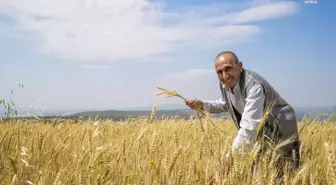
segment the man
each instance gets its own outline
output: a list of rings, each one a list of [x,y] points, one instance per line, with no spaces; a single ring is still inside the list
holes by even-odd
[[[295,151],[295,166],[298,166],[299,156],[299,141],[297,123],[294,109],[281,97],[265,79],[256,73],[250,70],[244,69],[242,63],[234,53],[230,51],[219,53],[215,60],[215,70],[220,81],[219,86],[221,93],[220,99],[213,101],[189,100],[184,101],[192,110],[197,108],[212,113],[229,112],[238,130],[238,133],[233,142],[232,151],[236,150],[240,146],[245,142],[250,149],[254,142],[257,135],[258,126],[263,126],[262,132],[258,133],[258,137],[271,139],[276,144],[290,138],[294,138],[294,142],[292,142],[283,149],[285,156],[291,158],[293,155],[292,151]],[[260,125],[262,120],[266,120],[264,124]]]

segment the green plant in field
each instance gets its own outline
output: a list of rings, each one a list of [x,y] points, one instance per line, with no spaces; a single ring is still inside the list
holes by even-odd
[[[16,108],[16,104],[14,100],[13,99],[14,90],[11,90],[10,94],[9,99],[7,102],[5,99],[6,98],[0,97],[0,106],[2,106],[3,107],[5,111],[4,113],[6,117],[7,118],[14,117],[12,116],[17,116],[18,114],[18,112]],[[25,87],[21,84],[19,84],[19,88],[23,88]]]
[[[0,97],[0,104],[4,109],[5,110],[4,115],[5,113],[6,118],[10,118],[12,116],[17,115],[17,110],[16,110],[12,108],[16,105],[15,104],[12,100],[12,102],[7,102],[4,98]]]

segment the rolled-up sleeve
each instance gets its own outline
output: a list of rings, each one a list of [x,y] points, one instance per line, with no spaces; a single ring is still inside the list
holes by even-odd
[[[263,90],[263,88],[261,85],[257,84],[251,88],[247,94],[246,101],[240,124],[240,128],[236,137],[233,142],[232,151],[233,151],[240,146],[245,142],[247,145],[247,149],[250,150],[254,142],[255,134],[256,136],[258,126],[260,123],[263,113],[265,97]]]
[[[203,110],[211,113],[216,113],[227,112],[228,110],[227,104],[223,99],[222,97],[216,100],[210,101],[202,101],[203,103]]]

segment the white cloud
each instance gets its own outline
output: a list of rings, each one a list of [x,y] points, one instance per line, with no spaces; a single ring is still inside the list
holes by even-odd
[[[295,3],[286,1],[278,2],[273,2],[269,0],[259,0],[252,3],[252,7],[248,9],[237,12],[229,13],[225,15],[221,16],[213,17],[215,18],[204,20],[206,21],[201,23],[204,24],[220,24],[218,23],[225,24],[241,24],[267,20],[284,17],[292,15],[296,13],[297,13],[298,9]]]
[[[275,3],[270,3],[256,7],[243,11],[233,14],[229,17],[231,18],[229,22],[230,23],[246,23],[254,21],[260,21],[283,17],[295,14],[297,10],[296,6],[294,6],[293,2],[273,2]]]
[[[1,0],[0,5],[0,12],[5,14],[15,19],[17,28],[27,33],[27,37],[35,37],[41,51],[61,57],[83,61],[94,61],[98,60],[113,61],[151,60],[163,53],[178,51],[182,49],[206,49],[217,46],[238,43],[259,32],[261,28],[256,25],[246,24],[255,21],[267,20],[292,15],[297,9],[294,2],[269,2],[259,3],[251,8],[236,12],[222,12],[217,10],[222,9],[229,10],[228,5],[219,4],[216,11],[211,11],[214,5],[202,6],[203,11],[195,12],[197,8],[192,8],[186,11],[165,11],[156,3],[145,0],[102,0],[98,1],[88,0],[60,0],[56,1],[50,0],[33,0],[29,1],[13,0]]]

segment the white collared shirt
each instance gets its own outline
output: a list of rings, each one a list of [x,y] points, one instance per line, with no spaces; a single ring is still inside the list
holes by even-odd
[[[265,96],[263,92],[263,88],[260,84],[255,85],[251,88],[247,94],[245,99],[241,96],[240,91],[239,83],[238,82],[231,92],[231,89],[226,87],[224,88],[228,93],[228,97],[232,103],[235,109],[242,115],[241,120],[239,124],[240,128],[237,135],[234,140],[232,146],[232,151],[243,144],[245,141],[250,150],[253,145],[259,123],[260,123],[263,113],[264,104]],[[215,113],[224,112],[228,111],[228,104],[221,97],[219,100],[211,101],[203,101],[203,106],[204,110]]]
[[[241,120],[239,124],[240,128],[236,137],[233,142],[232,149],[233,150],[242,145],[245,140],[247,146],[252,147],[259,123],[260,123],[263,113],[264,104],[265,96],[263,92],[263,87],[259,84],[253,86],[249,91],[245,99],[241,96],[239,83],[238,82],[231,92],[231,88],[225,88],[227,91],[228,97],[232,103],[232,106],[242,115]]]

